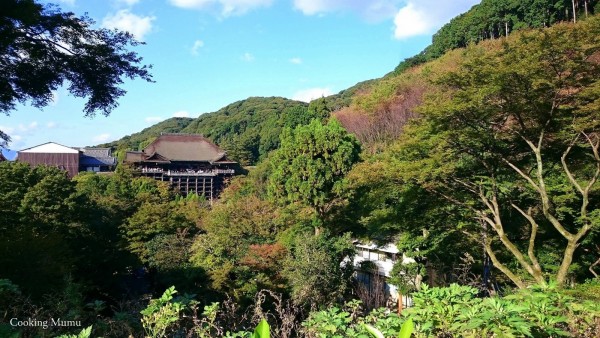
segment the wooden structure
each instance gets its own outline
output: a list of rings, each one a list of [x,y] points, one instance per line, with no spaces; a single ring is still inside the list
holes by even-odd
[[[56,166],[60,169],[67,171],[69,177],[73,177],[79,172],[79,158],[80,154],[79,150],[52,142],[48,142],[40,145],[22,150],[18,152],[17,159],[19,161],[28,163],[33,167],[40,165]]]
[[[227,158],[226,152],[201,135],[195,134],[163,134],[141,151],[127,152],[125,162],[133,165],[138,174],[169,183],[185,195],[192,193],[202,194],[210,201],[218,197],[230,177],[234,175],[238,166],[237,162],[231,161]]]

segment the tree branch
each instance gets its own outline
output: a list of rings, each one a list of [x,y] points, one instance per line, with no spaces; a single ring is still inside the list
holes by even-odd
[[[593,154],[596,161],[596,170],[592,178],[589,183],[586,187],[585,190],[586,194],[588,193],[591,188],[597,181],[600,176],[600,155],[599,151],[600,143],[600,138],[594,145],[594,143],[589,136],[585,133],[583,133],[583,134],[591,145]]]
[[[511,162],[506,159],[507,158],[502,157],[502,160],[510,167],[522,177],[539,193],[540,193],[540,188],[533,180],[530,176],[524,173],[524,172]]]
[[[569,180],[572,184],[582,195],[584,194],[584,190],[582,188],[578,183],[569,169],[567,163],[566,164],[566,159],[569,153],[579,137],[579,133],[571,142],[561,157],[561,162],[564,170]]]
[[[500,262],[497,258],[491,247],[491,239],[485,240],[484,247],[486,252],[490,258],[495,267],[497,268],[507,276],[508,276],[511,281],[521,289],[527,288],[522,279],[516,275],[507,267]]]
[[[490,202],[491,203],[492,211],[494,217],[494,221],[491,225],[498,235],[500,240],[503,244],[511,253],[517,260],[520,264],[537,282],[541,284],[545,284],[543,277],[530,265],[524,257],[523,253],[519,249],[508,237],[505,232],[503,226],[496,194],[495,192]]]
[[[595,272],[593,268],[599,264],[600,264],[600,258],[594,262],[589,268],[589,271],[593,274],[595,278],[598,278],[598,274]]]
[[[513,203],[511,203],[511,206],[524,216],[528,220],[531,225],[531,232],[529,240],[528,255],[535,269],[542,275],[542,270],[538,260],[537,259],[534,252],[536,235],[537,236],[538,224],[535,220],[531,214],[531,208],[529,208],[527,214],[519,207]]]
[[[564,228],[558,219],[552,215],[550,211],[551,207],[550,204],[550,200],[547,193],[544,179],[543,174],[543,163],[541,153],[541,146],[543,138],[544,133],[545,132],[541,131],[539,140],[537,148],[534,144],[529,141],[528,142],[531,148],[534,153],[536,160],[537,173],[538,183],[538,192],[540,195],[542,202],[542,207],[543,213],[546,218],[555,228],[559,233],[569,241],[571,241],[574,235]]]

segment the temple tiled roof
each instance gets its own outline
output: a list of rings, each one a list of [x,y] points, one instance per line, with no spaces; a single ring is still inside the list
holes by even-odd
[[[227,159],[226,152],[206,138],[201,135],[195,134],[163,134],[146,147],[142,152],[128,152],[125,160],[129,162],[152,161],[158,161],[162,162],[173,161],[206,162],[221,162],[234,163]]]

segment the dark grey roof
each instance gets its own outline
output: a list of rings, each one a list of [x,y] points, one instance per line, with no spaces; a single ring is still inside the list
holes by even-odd
[[[85,166],[91,166],[110,165],[116,165],[116,158],[114,157],[95,157],[83,155],[81,155],[80,160],[80,165]]]
[[[112,165],[116,165],[116,158],[111,155],[111,148],[84,148],[80,150],[84,151],[83,152],[80,157],[80,166],[91,166]]]
[[[112,157],[111,154],[111,149],[109,148],[82,148],[83,154],[88,156],[95,157]]]

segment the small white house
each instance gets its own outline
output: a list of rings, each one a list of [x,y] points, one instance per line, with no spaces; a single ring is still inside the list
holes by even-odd
[[[383,277],[386,296],[390,297],[393,301],[397,302],[398,296],[398,292],[397,287],[388,283],[387,279],[391,276],[391,272],[395,264],[400,261],[403,264],[415,263],[415,260],[405,255],[399,251],[396,245],[391,243],[381,246],[374,244],[364,244],[356,240],[354,244],[356,251],[353,261],[353,265],[356,272],[356,277],[359,282],[370,285],[374,277]],[[373,276],[374,270],[365,271],[363,268],[364,262],[371,262],[376,268],[376,272],[378,276]],[[405,295],[403,295],[403,302],[404,306],[412,306],[412,300]]]

